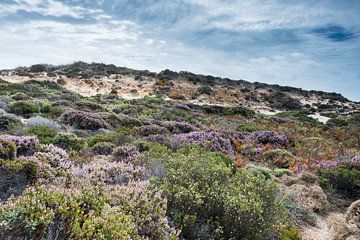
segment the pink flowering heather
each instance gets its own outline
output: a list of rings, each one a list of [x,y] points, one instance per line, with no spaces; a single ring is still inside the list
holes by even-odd
[[[261,144],[270,144],[286,146],[289,142],[287,136],[283,135],[279,135],[278,133],[271,131],[256,131],[258,132],[254,132],[253,136],[254,136],[256,143]]]
[[[133,161],[140,153],[136,147],[129,145],[124,145],[119,147],[118,147],[113,150],[113,156],[115,160],[114,161],[127,163]]]
[[[39,159],[39,160],[49,164],[53,167],[57,167],[63,164],[66,165],[68,158],[66,151],[51,144],[47,145],[43,144],[39,145],[39,151],[34,154],[35,157]]]
[[[231,144],[229,139],[226,139],[222,137],[219,133],[215,132],[193,132],[189,133],[179,134],[173,136],[171,140],[171,143],[173,147],[177,149],[186,144],[197,144],[203,147],[205,147],[212,151],[222,152],[230,155],[234,154],[234,151]]]
[[[133,181],[142,181],[148,178],[144,167],[139,166],[135,166],[131,163],[113,162],[101,161],[97,161],[91,163],[80,166],[72,167],[70,170],[73,175],[81,179],[85,179],[90,180],[96,182],[102,182],[107,184],[116,185],[120,185],[127,184]]]
[[[33,136],[22,136],[4,135],[0,135],[0,140],[4,141],[8,141],[12,142],[16,145],[17,149],[17,155],[20,156],[29,156],[33,154],[36,150],[36,147],[39,143],[39,141],[37,137]]]
[[[321,161],[318,165],[317,167],[323,170],[330,170],[336,168],[338,165],[338,163],[333,161]]]
[[[360,164],[360,156],[356,156],[352,158],[350,162],[350,164]]]

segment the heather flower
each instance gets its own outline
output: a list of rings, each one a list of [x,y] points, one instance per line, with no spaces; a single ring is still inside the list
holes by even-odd
[[[356,156],[352,158],[350,162],[350,164],[360,164],[360,156]]]
[[[53,167],[63,166],[61,165],[64,164],[64,166],[68,166],[67,159],[68,161],[68,155],[65,150],[64,150],[53,145],[52,144],[46,145],[41,144],[40,146],[39,144],[39,151],[34,154],[34,157],[38,158],[39,160],[49,164]]]
[[[17,151],[17,155],[20,156],[24,155],[25,156],[29,156],[33,154],[36,150],[36,147],[39,143],[39,141],[37,137],[33,136],[20,136],[4,135],[0,135],[0,141],[8,141],[12,142],[16,145]]]
[[[113,150],[113,156],[116,162],[123,162],[127,163],[133,161],[140,153],[136,147],[134,146],[128,145],[125,145],[118,147]]]
[[[193,132],[189,133],[179,134],[173,136],[171,140],[171,143],[174,148],[177,149],[181,147],[186,144],[197,144],[210,150],[211,151],[216,151],[225,153],[230,155],[234,154],[234,151],[230,142],[230,140],[223,138],[219,133],[215,132]]]
[[[254,135],[256,143],[261,144],[269,144],[267,143],[278,145],[286,145],[290,142],[289,141],[286,135],[280,135],[275,132],[271,131],[256,131],[258,132],[254,132]]]
[[[336,168],[338,165],[338,163],[333,161],[322,161],[318,164],[318,168],[322,169],[323,170],[330,170]]]

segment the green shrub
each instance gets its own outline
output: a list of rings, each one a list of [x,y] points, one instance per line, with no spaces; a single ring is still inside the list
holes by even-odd
[[[323,169],[325,170],[320,169],[316,172],[319,176],[321,181],[321,185],[325,188],[332,188],[342,193],[351,198],[358,198],[360,195],[360,164],[358,163],[356,164],[343,164],[339,165],[335,168],[329,169]]]
[[[80,192],[76,190],[59,189],[47,186],[48,187],[39,187],[29,190],[12,205],[8,206],[6,205],[0,209],[0,219],[2,224],[0,226],[0,237],[3,239],[15,239],[19,238],[36,239],[45,239],[48,235],[52,240],[52,235],[63,239],[139,239],[135,227],[133,226],[131,216],[125,214],[120,208],[112,207],[109,205],[109,201],[102,191],[97,191],[90,189],[81,189]]]
[[[145,152],[148,166],[152,163],[150,156],[155,157],[159,162],[157,166],[165,165],[166,169],[162,177],[156,178],[168,199],[168,213],[181,230],[181,237],[188,239],[265,239],[275,233],[274,225],[283,220],[284,212],[277,197],[278,193],[275,183],[260,172],[243,170],[234,173],[233,164],[229,165],[228,157],[218,153],[208,152],[198,147],[191,148],[187,147],[163,158],[164,152],[151,154]],[[139,159],[145,158],[143,154]]]
[[[49,105],[45,105],[41,107],[40,112],[47,117],[54,119],[58,118],[63,112],[64,114],[64,110],[60,108],[53,106]]]
[[[91,151],[96,154],[101,155],[111,155],[115,146],[114,144],[107,142],[100,142],[91,147]]]
[[[48,144],[53,143],[54,139],[57,134],[57,131],[54,129],[50,127],[46,126],[34,126],[32,127],[31,127],[26,130],[26,134],[32,136],[37,136],[37,137],[41,143],[46,144]]]
[[[250,124],[240,124],[236,129],[236,131],[243,132],[251,132],[260,131],[264,131],[271,130],[267,127],[262,125]]]
[[[25,101],[18,101],[9,105],[9,112],[26,117],[27,116],[30,114],[35,113],[39,113],[40,109],[39,106],[33,104]]]
[[[8,131],[15,128],[22,126],[22,124],[20,120],[15,117],[7,115],[0,115],[0,131]]]
[[[14,159],[16,156],[16,151],[17,151],[15,143],[11,142],[13,141],[0,140],[0,159]]]
[[[78,138],[75,134],[71,133],[58,132],[54,138],[52,143],[68,151],[72,151],[73,150],[78,151],[82,149],[83,145],[83,144],[82,140]]]
[[[263,153],[263,155],[267,163],[269,163],[274,166],[280,168],[288,168],[294,164],[295,164],[295,156],[291,153],[285,150],[281,149],[272,149],[274,150],[269,150]]]
[[[130,135],[129,137],[129,132],[126,130],[120,129],[116,132],[114,132],[107,134],[97,134],[92,136],[85,140],[88,147],[92,147],[96,144],[100,142],[107,142],[112,143],[116,145],[121,145],[132,141],[132,137]]]

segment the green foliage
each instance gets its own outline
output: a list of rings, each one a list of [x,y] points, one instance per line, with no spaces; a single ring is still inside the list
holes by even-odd
[[[72,133],[58,132],[55,136],[52,143],[60,147],[69,151],[73,151],[72,150],[78,151],[82,149],[83,145],[83,141],[76,136],[76,135]]]
[[[279,109],[292,110],[296,110],[301,109],[302,106],[300,101],[296,99],[290,97],[286,94],[282,92],[276,92],[266,97],[265,96],[265,100],[269,102],[273,108]]]
[[[9,111],[12,113],[23,116],[27,116],[30,114],[35,113],[39,113],[40,109],[39,106],[36,105],[29,102],[23,101],[18,101],[9,105]]]
[[[126,143],[128,143],[132,141],[132,138],[129,134],[128,130],[124,129],[118,129],[118,131],[106,134],[97,134],[92,136],[87,139],[86,140],[86,144],[88,147],[92,147],[96,144],[100,142],[107,142],[112,143],[116,145],[122,145]]]
[[[12,116],[6,115],[0,115],[0,131],[8,131],[15,128],[22,126],[22,124],[20,120]]]
[[[93,146],[91,147],[91,151],[96,154],[101,155],[111,155],[115,146],[114,144],[107,142],[98,142]]]
[[[32,127],[31,127],[26,130],[26,134],[30,136],[37,136],[37,137],[41,143],[46,144],[48,144],[53,143],[54,139],[57,134],[57,131],[54,129],[50,127],[46,126],[34,126]]]
[[[240,124],[236,129],[236,131],[243,132],[250,132],[261,131],[265,131],[269,130],[269,128],[263,125],[251,124]]]
[[[277,167],[282,168],[288,168],[295,163],[295,157],[293,154],[286,150],[282,149],[274,149],[264,152],[263,155],[264,157],[267,162]]]
[[[5,239],[10,236],[13,238],[44,239],[47,235],[56,234],[63,239],[141,239],[137,236],[137,232],[133,225],[131,216],[127,215],[119,208],[109,206],[109,200],[99,188],[84,188],[80,191],[63,189],[58,189],[54,187],[37,187],[28,191],[11,205],[0,209],[0,228],[1,230],[0,237]]]
[[[166,151],[154,152],[152,156],[166,166],[166,175],[156,178],[168,199],[168,213],[182,231],[181,236],[187,239],[264,239],[269,236],[275,231],[273,227],[280,220],[283,213],[277,197],[278,191],[274,183],[263,174],[255,171],[239,170],[234,175],[234,168],[223,154],[208,152],[197,147],[191,148],[187,147],[175,153],[162,157]],[[149,165],[149,152],[145,153]],[[156,158],[159,154],[160,158]]]
[[[17,151],[15,143],[11,142],[13,141],[0,140],[0,159],[14,159],[16,156],[16,151]]]
[[[41,114],[47,116],[45,117],[49,117],[53,119],[57,119],[60,115],[64,113],[64,110],[60,108],[50,105],[43,105],[40,110]]]
[[[20,172],[24,173],[31,178],[33,178],[35,177],[38,170],[38,166],[33,162],[32,161],[14,160],[0,160],[0,169],[9,170],[7,171],[16,172]]]
[[[360,195],[360,164],[358,163],[356,164],[340,164],[335,168],[324,170],[319,169],[316,173],[320,176],[321,184],[324,188],[332,188],[344,194],[349,197],[354,198],[358,198]]]

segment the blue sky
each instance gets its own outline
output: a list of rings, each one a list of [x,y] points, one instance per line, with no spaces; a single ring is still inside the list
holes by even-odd
[[[0,0],[0,68],[9,68],[37,63],[64,64],[79,61],[113,63],[120,66],[157,71],[167,68],[178,71],[183,70],[232,78],[294,86],[303,88],[339,92],[350,99],[360,101],[360,0],[186,0]]]

